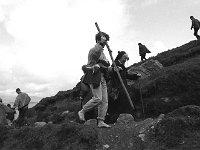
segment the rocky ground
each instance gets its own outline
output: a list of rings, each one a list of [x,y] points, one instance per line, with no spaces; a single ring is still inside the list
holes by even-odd
[[[3,126],[0,127],[0,150],[53,150],[57,149],[62,150],[127,150],[189,150],[200,150],[200,145],[199,141],[200,135],[200,107],[195,105],[188,105],[175,110],[167,114],[162,114],[156,118],[150,118],[142,119],[139,121],[135,121],[131,114],[121,114],[115,124],[111,124],[111,128],[98,128],[97,125],[96,119],[90,119],[83,123],[65,120],[59,124],[55,124],[52,122],[37,122],[31,125],[18,128]],[[68,118],[68,115],[71,115],[70,112],[65,112],[65,118]]]
[[[108,129],[97,128],[94,111],[86,115],[87,121],[83,124],[78,119],[77,113],[81,108],[79,96],[80,90],[79,82],[76,87],[71,90],[65,91],[59,91],[55,96],[43,98],[37,105],[30,109],[27,114],[29,125],[18,128],[7,126],[0,126],[0,150],[108,150],[173,150],[200,150],[200,144],[199,140],[200,136],[200,103],[199,99],[200,95],[200,71],[199,67],[200,63],[200,41],[195,40],[173,49],[159,54],[154,57],[149,59],[147,64],[140,62],[129,67],[129,72],[138,72],[142,74],[142,79],[137,82],[129,81],[129,86],[128,90],[133,101],[137,109],[134,118],[127,111],[130,107],[129,103],[122,103],[126,101],[123,95],[117,99],[123,105],[124,112],[120,116],[115,123],[111,124],[112,127]],[[110,105],[108,106],[114,110],[123,106]],[[85,98],[85,102],[92,97],[88,94]],[[143,110],[142,108],[141,102],[143,102]],[[145,111],[145,115],[141,114]],[[111,116],[110,121],[113,119]]]
[[[125,114],[120,115],[118,119],[117,123],[113,124],[112,128],[106,129],[97,129],[98,137],[99,142],[96,149],[103,150],[101,149],[120,150],[169,150],[196,150],[200,149],[200,143],[197,141],[200,136],[200,126],[199,128],[200,121],[199,116],[200,118],[200,106],[190,105],[188,106],[182,107],[166,115],[162,114],[157,118],[153,119],[154,118],[147,118],[147,119],[135,122],[131,115]],[[93,122],[89,124],[95,126],[96,121],[91,121]]]

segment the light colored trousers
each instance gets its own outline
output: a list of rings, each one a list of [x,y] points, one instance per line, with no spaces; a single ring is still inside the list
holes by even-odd
[[[102,75],[100,85],[99,87],[94,89],[92,83],[90,86],[93,96],[92,99],[89,100],[83,107],[83,112],[86,112],[92,109],[96,106],[98,105],[98,115],[97,119],[100,120],[105,120],[105,118],[108,106],[108,100],[107,87],[106,82],[103,76]]]

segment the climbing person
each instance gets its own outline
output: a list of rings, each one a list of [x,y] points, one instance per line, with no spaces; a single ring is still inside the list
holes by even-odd
[[[112,64],[113,70],[110,75],[111,77],[111,78],[109,82],[109,100],[108,115],[112,116],[115,115],[115,117],[113,118],[117,119],[121,113],[125,113],[125,112],[133,114],[134,113],[128,101],[123,99],[127,97],[126,96],[125,92],[123,89],[117,74],[116,69]],[[133,74],[130,74],[125,66],[125,62],[129,60],[128,54],[124,51],[118,51],[118,54],[115,59],[115,63],[118,68],[120,74],[124,84],[127,89],[129,89],[127,81],[127,79],[132,80],[136,80],[140,78],[141,76],[141,74],[137,73]]]
[[[19,126],[20,127],[27,124],[26,114],[28,110],[28,106],[31,100],[31,99],[27,93],[21,92],[21,91],[18,87],[16,90],[17,95],[18,94],[16,98],[14,103],[13,108],[14,110],[17,106],[19,113],[19,115],[16,121],[16,126]]]
[[[2,98],[0,98],[0,125],[8,125],[9,122],[7,121],[6,117],[8,113],[12,113],[13,111],[13,110],[9,108],[9,107],[4,104],[3,103]]]
[[[196,20],[193,16],[190,16],[191,22],[192,20],[191,31],[194,27],[194,37],[195,35],[198,40],[200,36],[198,35],[198,31],[200,27],[200,22],[197,18]]]
[[[146,53],[151,53],[151,51],[149,51],[147,47],[141,43],[138,43],[139,49],[139,54],[141,57],[141,61],[146,60]]]
[[[100,33],[97,33],[95,37],[96,43],[96,45],[91,49],[90,50],[88,56],[88,61],[87,65],[84,65],[82,69],[84,70],[85,74],[83,79],[82,80],[83,83],[88,85],[89,86],[92,93],[92,99],[90,99],[87,103],[83,105],[83,107],[78,113],[79,118],[81,121],[85,121],[85,113],[98,106],[98,115],[97,119],[98,123],[98,127],[103,128],[107,128],[112,127],[104,122],[108,106],[108,101],[107,88],[105,76],[107,70],[109,65],[110,65],[104,53],[104,48],[106,44],[107,41],[109,41],[109,35],[103,32]]]

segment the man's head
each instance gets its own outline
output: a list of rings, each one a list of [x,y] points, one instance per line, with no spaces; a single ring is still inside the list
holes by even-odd
[[[138,43],[139,46],[143,44],[139,43]]]
[[[191,21],[193,19],[195,18],[192,16],[190,16]]]
[[[101,46],[102,44],[103,48],[108,40],[109,42],[109,37],[110,39],[109,35],[104,32],[100,32],[102,33],[97,33],[95,36],[96,43],[100,43]]]
[[[21,91],[18,87],[16,90],[17,95],[18,94],[22,92]]]

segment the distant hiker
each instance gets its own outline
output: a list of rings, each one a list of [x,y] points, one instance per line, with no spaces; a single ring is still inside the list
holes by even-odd
[[[1,97],[0,99],[0,125],[8,125],[8,121],[6,119],[7,113],[9,113],[14,112],[14,111],[5,105],[3,103]]]
[[[11,105],[9,104],[6,105],[10,108],[11,108]]]
[[[198,35],[198,31],[200,27],[200,21],[196,19],[192,16],[190,16],[191,22],[192,20],[191,31],[194,27],[194,37],[195,35],[198,40],[200,36]]]
[[[139,54],[141,57],[141,61],[146,60],[146,53],[151,53],[151,51],[149,51],[147,47],[144,45],[140,43],[138,43],[139,49]]]
[[[111,77],[109,89],[109,101],[108,114],[115,114],[117,118],[115,119],[117,119],[121,112],[122,113],[128,112],[132,111],[132,109],[128,101],[129,100],[123,99],[127,97],[123,88],[121,84],[115,68],[113,66],[113,70],[111,74]],[[115,59],[115,63],[118,68],[122,79],[125,86],[128,87],[127,80],[127,79],[132,80],[136,80],[142,76],[139,74],[129,74],[127,69],[125,66],[125,62],[129,60],[128,54],[124,51],[118,51],[118,54]]]
[[[108,60],[107,60],[105,55],[104,52],[103,53],[106,42],[109,41],[109,35],[101,31],[102,35],[99,33],[95,35],[96,45],[91,49],[90,50],[88,56],[88,61],[87,65],[83,66],[83,69],[85,73],[85,75],[82,82],[88,85],[89,85],[90,88],[92,92],[93,98],[88,101],[78,113],[79,117],[80,120],[85,121],[85,113],[98,106],[98,118],[97,116],[98,123],[98,127],[102,127],[109,128],[110,126],[105,123],[104,122],[108,106],[108,101],[107,88],[105,76],[107,70],[109,65],[110,65]],[[98,62],[102,61],[101,62],[101,63]]]
[[[10,104],[7,104],[8,107],[14,111],[10,112],[8,112],[6,117],[9,121],[10,119],[11,124],[13,122],[15,115],[16,111],[13,110],[13,108],[12,109]]]
[[[17,87],[16,92],[19,95],[16,98],[16,99],[14,103],[13,108],[14,108],[18,107],[19,115],[16,121],[16,125],[20,127],[21,126],[25,125],[27,123],[26,116],[26,115],[28,108],[29,103],[31,99],[28,94],[27,94],[23,92],[20,92],[22,91],[18,88]]]

